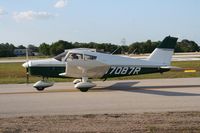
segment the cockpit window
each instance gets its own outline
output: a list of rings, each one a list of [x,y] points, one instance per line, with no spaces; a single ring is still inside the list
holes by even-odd
[[[78,53],[70,53],[67,59],[76,60],[74,59],[79,60],[83,59],[83,55]]]
[[[68,52],[69,51],[66,51],[60,54],[53,58],[59,61],[62,61],[65,57]]]
[[[97,57],[96,56],[88,55],[85,54],[84,56],[84,60],[96,60]]]

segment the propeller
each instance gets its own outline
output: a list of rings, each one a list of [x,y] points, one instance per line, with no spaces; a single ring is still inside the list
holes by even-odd
[[[26,82],[28,85],[29,81],[29,67],[27,67],[26,70]]]
[[[28,85],[29,81],[29,60],[28,51],[28,47],[26,50],[26,60],[27,64],[26,73],[26,82]]]
[[[25,69],[26,67],[26,82],[28,85],[29,81],[29,62],[28,51],[28,47],[26,50],[26,62],[22,65]]]

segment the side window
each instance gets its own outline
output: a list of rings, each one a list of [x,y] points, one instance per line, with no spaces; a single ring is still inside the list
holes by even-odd
[[[97,57],[96,56],[88,55],[85,54],[84,56],[84,60],[96,60]]]
[[[68,61],[68,59],[73,60],[79,60],[83,59],[83,55],[82,54],[74,53],[70,53],[67,59]]]

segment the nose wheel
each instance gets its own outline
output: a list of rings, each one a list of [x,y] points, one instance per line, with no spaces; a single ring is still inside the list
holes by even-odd
[[[35,83],[33,86],[34,87],[39,91],[42,91],[46,88],[53,86],[55,84],[52,82],[47,82],[49,81],[42,79],[44,80],[41,80]]]

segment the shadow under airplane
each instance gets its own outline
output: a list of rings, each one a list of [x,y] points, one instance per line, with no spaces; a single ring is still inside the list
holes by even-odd
[[[112,91],[117,90],[130,92],[139,93],[151,94],[155,95],[170,96],[200,96],[200,94],[198,93],[179,92],[167,91],[163,91],[160,89],[165,89],[182,88],[196,88],[200,89],[200,85],[177,85],[173,86],[175,85],[170,86],[172,85],[165,86],[167,85],[163,86],[133,86],[135,85],[139,83],[140,82],[119,82],[121,83],[116,83],[108,87],[102,88],[95,88],[91,90],[110,90]]]

